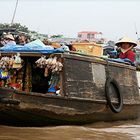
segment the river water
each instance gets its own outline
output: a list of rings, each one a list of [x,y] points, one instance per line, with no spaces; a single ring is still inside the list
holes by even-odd
[[[21,127],[7,126],[1,125],[0,128],[0,140],[140,140],[140,120],[129,120],[131,121],[126,121],[108,122],[100,122],[88,125],[76,126],[55,126],[49,127],[51,126],[41,127]]]

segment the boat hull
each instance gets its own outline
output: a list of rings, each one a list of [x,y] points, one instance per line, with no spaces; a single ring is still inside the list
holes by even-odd
[[[7,104],[0,104],[0,123],[13,124],[11,125],[36,126],[54,125],[58,125],[71,124],[69,125],[78,124],[76,125],[81,124],[93,123],[99,121],[113,121],[122,120],[135,119],[139,117],[140,108],[140,104],[124,104],[124,106],[121,112],[120,113],[116,113],[112,112],[106,102],[107,101],[100,101],[86,100],[74,98],[55,97],[51,97],[44,95],[45,96],[40,95],[28,94],[15,94],[13,99],[21,101],[19,105]]]
[[[46,125],[69,124],[80,124],[91,123],[99,121],[112,121],[134,119],[139,117],[140,107],[140,93],[139,91],[136,73],[136,68],[122,63],[112,62],[108,60],[104,60],[101,58],[93,57],[85,55],[73,54],[66,53],[62,54],[57,54],[57,58],[62,62],[63,68],[59,73],[52,74],[52,69],[47,78],[44,75],[44,69],[36,67],[36,62],[43,54],[30,54],[24,53],[20,55],[23,56],[24,61],[23,66],[17,73],[17,83],[21,80],[21,88],[19,88],[14,91],[9,91],[8,88],[6,93],[5,91],[0,89],[4,96],[0,98],[0,119],[1,123],[10,123],[18,125],[41,126]],[[54,96],[53,95],[49,96],[51,94],[48,88],[50,85],[51,80],[51,85],[55,86],[60,93]],[[52,56],[46,56],[49,60]],[[12,96],[6,96],[10,94],[12,92]],[[117,106],[113,103],[118,103]]]

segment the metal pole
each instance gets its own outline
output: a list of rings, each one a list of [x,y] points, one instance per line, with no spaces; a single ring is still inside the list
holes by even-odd
[[[15,8],[12,19],[11,24],[12,25],[14,21],[15,16],[18,4],[18,1],[20,0],[17,0],[16,3]]]
[[[138,30],[137,32],[136,22],[135,24],[135,29],[137,37],[137,39],[139,39]]]

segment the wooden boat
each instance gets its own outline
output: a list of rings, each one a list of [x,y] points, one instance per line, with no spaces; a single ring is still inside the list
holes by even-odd
[[[120,120],[135,119],[139,117],[140,109],[140,96],[137,75],[136,68],[130,65],[122,63],[113,62],[97,57],[86,55],[82,55],[74,53],[63,53],[53,54],[60,60],[63,65],[62,71],[59,72],[60,83],[59,84],[60,91],[59,96],[54,93],[48,93],[49,82],[50,78],[44,78],[41,82],[42,71],[44,71],[44,68],[40,68],[34,67],[35,63],[42,55],[38,53],[20,53],[23,60],[24,60],[24,64],[22,68],[24,72],[21,77],[22,81],[22,88],[8,91],[11,96],[2,97],[8,101],[0,102],[0,123],[10,123],[18,125],[28,125],[39,126],[43,125],[72,124],[80,124],[91,123],[99,121],[113,121]],[[2,53],[1,56],[11,56],[11,53]],[[46,55],[47,58],[52,57],[51,55]],[[40,78],[36,78],[38,74],[40,74]],[[0,93],[1,95],[2,88],[1,86]],[[30,67],[30,70],[25,68]],[[50,77],[52,74],[50,71]]]

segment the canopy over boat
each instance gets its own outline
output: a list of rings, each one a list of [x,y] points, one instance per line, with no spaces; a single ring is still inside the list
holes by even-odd
[[[31,42],[24,45],[13,45],[9,44],[11,45],[6,45],[0,48],[0,51],[5,52],[32,52],[47,53],[45,54],[50,53],[56,53],[63,52],[65,51],[61,48],[54,49],[53,46],[49,45],[45,45],[38,39],[36,40]]]

